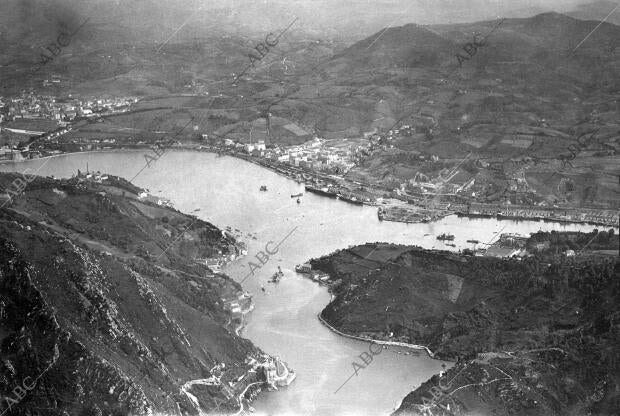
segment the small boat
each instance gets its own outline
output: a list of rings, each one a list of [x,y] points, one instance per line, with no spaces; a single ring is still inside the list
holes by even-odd
[[[479,244],[479,241],[474,239],[469,239],[471,240],[467,240],[468,243]]]
[[[300,204],[300,200],[298,197],[296,202],[299,204]]]
[[[456,245],[452,243],[446,243],[447,246],[456,247]]]
[[[260,187],[260,191],[266,192],[267,191],[267,187],[265,185],[261,185]]]
[[[437,235],[437,240],[453,241],[455,237],[454,235],[450,234],[448,234],[444,233],[438,236]]]
[[[303,193],[299,193],[297,194],[293,194],[292,193],[291,198],[298,198],[303,196]]]
[[[283,276],[283,272],[281,270],[280,266],[278,266],[278,271],[274,273],[274,274],[269,282],[274,283],[278,283]]]

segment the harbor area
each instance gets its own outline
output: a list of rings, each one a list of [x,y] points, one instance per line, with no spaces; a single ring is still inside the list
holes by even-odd
[[[379,220],[408,223],[426,223],[436,221],[444,217],[454,214],[452,211],[427,209],[409,205],[400,204],[400,205],[379,206],[377,213]]]
[[[552,222],[575,223],[583,223],[607,226],[618,226],[618,211],[608,210],[578,209],[554,207],[530,207],[513,205],[446,203],[441,203],[430,200],[423,203],[407,203],[394,199],[380,199],[376,200],[378,206],[378,218],[381,220],[408,223],[424,223],[436,221],[451,215],[474,218],[525,219]]]
[[[184,384],[181,388],[182,393],[199,407],[200,403],[195,395],[197,390],[208,390],[214,396],[222,395],[226,402],[235,404],[239,409],[236,414],[245,414],[246,409],[250,412],[255,412],[251,404],[264,387],[273,391],[289,385],[296,379],[296,372],[277,356],[273,357],[266,354],[246,357],[245,362],[246,368],[228,366],[223,362],[217,363],[209,370],[210,378],[192,380]]]

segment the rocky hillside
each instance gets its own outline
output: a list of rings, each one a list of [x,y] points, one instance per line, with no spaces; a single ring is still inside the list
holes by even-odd
[[[0,211],[0,379],[3,411],[26,415],[103,415],[148,414],[152,412],[181,415],[217,410],[235,412],[239,407],[239,392],[228,387],[227,382],[247,373],[250,367],[248,358],[260,358],[263,354],[249,342],[235,335],[236,323],[226,304],[241,295],[241,287],[224,275],[212,273],[194,258],[215,258],[236,253],[235,242],[212,225],[174,210],[139,200],[133,187],[122,179],[110,177],[100,183],[84,179],[59,180],[35,178],[23,194],[12,198]],[[0,178],[4,189],[16,176],[3,174]],[[251,373],[243,382],[259,381],[261,374]]]
[[[554,238],[550,248],[522,261],[470,256],[385,244],[369,244],[337,252],[329,256],[312,261],[313,266],[330,274],[335,298],[322,312],[323,318],[339,330],[372,338],[427,345],[438,358],[458,361],[455,367],[425,383],[405,398],[396,414],[431,415],[613,415],[620,410],[620,358],[616,346],[620,340],[620,263],[617,257],[599,249],[614,247],[619,250],[616,233],[601,232],[594,238],[597,251],[586,250],[570,260],[555,250],[560,239]],[[538,244],[550,235],[535,236]]]

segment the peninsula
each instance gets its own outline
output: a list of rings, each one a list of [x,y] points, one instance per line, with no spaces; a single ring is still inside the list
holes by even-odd
[[[406,397],[394,415],[406,415],[524,414],[533,415],[570,414],[612,414],[620,402],[618,391],[620,370],[617,349],[620,338],[620,262],[618,258],[618,235],[613,230],[590,233],[537,233],[526,242],[530,255],[521,260],[471,256],[385,243],[373,243],[342,250],[310,262],[313,269],[329,274],[329,285],[333,295],[332,302],[322,311],[321,318],[338,331],[368,339],[415,344],[427,347],[436,358],[457,361],[454,367],[432,378]],[[575,255],[571,247],[583,246],[589,241],[587,248]]]

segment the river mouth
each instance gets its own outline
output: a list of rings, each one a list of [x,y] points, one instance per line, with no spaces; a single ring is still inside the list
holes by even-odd
[[[466,240],[475,239],[485,243],[501,232],[513,232],[525,235],[541,230],[591,231],[596,226],[524,221],[447,217],[435,223],[415,224],[379,222],[376,208],[349,204],[305,192],[302,185],[251,163],[230,157],[192,151],[170,151],[142,171],[134,180],[135,185],[151,189],[151,193],[169,198],[180,211],[193,214],[223,229],[229,228],[248,244],[248,255],[228,265],[224,271],[254,295],[255,308],[247,318],[246,326],[241,334],[269,354],[279,356],[297,372],[297,378],[290,386],[277,392],[263,392],[253,404],[259,414],[377,415],[390,413],[408,393],[442,369],[443,362],[429,358],[426,354],[406,355],[404,350],[389,348],[374,356],[372,362],[366,364],[359,355],[369,352],[369,343],[345,338],[332,332],[319,322],[317,316],[331,299],[325,288],[294,272],[295,265],[352,245],[380,241],[457,251],[471,246]],[[132,179],[147,164],[141,152],[115,152],[82,153],[0,166],[0,170],[33,173],[69,177],[79,170],[91,169]],[[455,235],[454,247],[446,246],[435,237],[445,231]],[[279,284],[267,282],[280,266],[284,275]],[[299,203],[289,195],[304,192]],[[355,371],[354,362],[364,367]],[[266,192],[259,191],[264,184]]]

